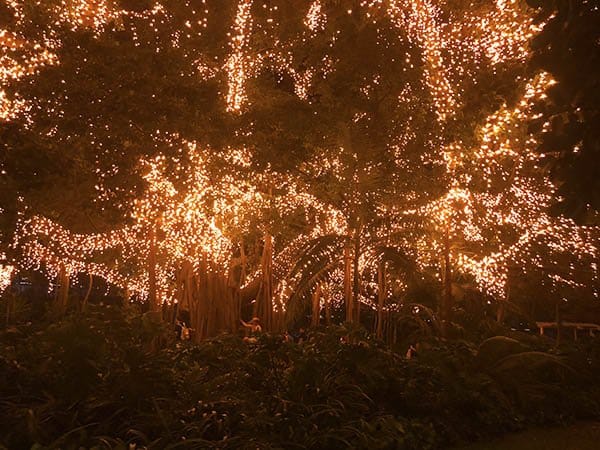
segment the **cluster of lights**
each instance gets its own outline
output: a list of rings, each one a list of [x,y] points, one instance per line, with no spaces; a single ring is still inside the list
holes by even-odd
[[[62,0],[59,5],[56,5],[55,16],[75,30],[80,29],[92,29],[99,33],[106,25],[119,17],[120,11],[115,8],[114,2],[103,0]]]
[[[302,272],[312,270],[310,260],[292,275],[290,269],[306,244],[321,236],[351,237],[348,212],[359,199],[353,197],[337,208],[318,199],[310,186],[268,171],[245,176],[251,169],[252,149],[227,148],[222,154],[200,149],[194,142],[179,142],[183,149],[179,161],[160,156],[140,162],[147,188],[134,204],[131,213],[133,224],[115,231],[93,235],[76,235],[45,218],[36,217],[20,221],[15,242],[24,254],[23,266],[38,268],[42,265],[54,276],[64,264],[69,273],[85,272],[96,275],[143,297],[148,296],[149,280],[144,264],[149,256],[151,235],[156,239],[158,286],[165,300],[174,299],[173,282],[183,263],[189,262],[198,271],[210,260],[209,270],[226,272],[232,264],[232,253],[254,219],[260,220],[261,211],[275,209],[283,215],[302,210],[309,225],[276,256],[273,269],[280,283],[274,288],[278,304],[285,304]],[[443,196],[413,209],[377,204],[378,213],[394,218],[386,227],[365,230],[365,246],[375,242],[403,247],[425,269],[434,265],[443,250],[442,233],[447,228],[453,241],[464,245],[451,247],[451,258],[456,269],[472,275],[482,290],[500,299],[505,296],[510,266],[540,269],[559,265],[554,255],[572,254],[581,265],[598,258],[593,241],[594,230],[581,228],[568,219],[551,217],[547,212],[556,194],[555,186],[536,169],[540,159],[533,150],[538,142],[522,128],[534,114],[532,106],[554,82],[547,74],[540,74],[527,85],[516,107],[504,106],[489,116],[479,131],[479,146],[467,148],[460,140],[445,145],[431,137],[431,147],[439,150],[439,155],[425,155],[423,161],[443,165],[450,182]],[[528,60],[527,44],[539,29],[528,10],[515,0],[498,0],[478,14],[470,13],[451,21],[441,5],[428,0],[362,1],[360,12],[349,10],[348,14],[365,14],[370,19],[382,12],[420,49],[421,62],[413,61],[414,55],[406,54],[407,67],[422,66],[422,80],[441,125],[460,110],[462,90],[476,68]],[[253,33],[265,32],[266,27],[252,16],[253,0],[239,0],[224,62],[194,59],[195,69],[205,79],[224,73],[226,82],[225,97],[228,112],[240,113],[249,107],[245,84],[264,65],[271,65],[292,76],[297,97],[309,102],[311,88],[317,77],[327,77],[337,62],[324,54],[321,67],[299,67],[292,50],[294,45],[306,44],[327,29],[329,19],[320,0],[311,2],[304,18],[306,33],[284,42],[273,36],[274,48],[260,53],[251,47]],[[0,80],[2,84],[37,73],[44,65],[56,64],[57,43],[51,40],[35,45],[6,30],[0,30],[3,52],[0,58]],[[151,26],[168,12],[160,3],[145,13],[116,11],[110,1],[62,1],[60,18],[74,29],[92,28],[99,34],[108,23],[128,17],[148,20]],[[348,171],[344,148],[328,149],[301,167],[315,178],[332,175],[339,183],[357,183],[358,171]],[[389,140],[398,170],[409,170],[412,164],[403,153],[420,132],[409,127]],[[0,90],[0,120],[10,120],[27,108],[24,103]],[[429,219],[430,229],[424,235],[413,237],[405,219],[414,215]],[[375,246],[362,253],[359,259],[360,272],[372,271],[377,266]],[[172,38],[174,46],[195,27],[207,28],[207,17],[186,23]],[[574,264],[570,274],[550,273],[551,282],[576,286]],[[407,106],[419,96],[408,84],[398,100]],[[380,79],[365,80],[362,91],[366,98]],[[14,49],[27,49],[27,58],[18,60],[10,54]],[[333,268],[329,280],[343,280],[343,268]],[[418,193],[403,193],[408,203],[420,201]],[[335,259],[333,247],[315,257]],[[354,116],[356,122],[369,120],[366,111]],[[370,174],[378,168],[367,164],[363,173]],[[99,186],[99,195],[109,198],[111,194]],[[12,2],[18,18],[22,10],[17,2]],[[539,247],[548,250],[548,257],[539,256]],[[344,293],[331,291],[339,302]],[[592,266],[593,277],[598,278],[597,268]],[[376,284],[363,290],[377,291]],[[271,13],[277,8],[264,5]],[[257,271],[247,282],[260,275]]]
[[[142,161],[140,166],[147,186],[143,195],[135,202],[131,216],[134,224],[112,232],[89,235],[75,235],[49,219],[38,217],[20,221],[14,244],[22,249],[24,257],[23,266],[37,268],[43,263],[51,275],[56,275],[63,263],[69,273],[84,272],[100,276],[112,283],[125,288],[131,293],[145,297],[149,293],[148,277],[144,265],[150,252],[150,237],[153,233],[156,239],[157,267],[159,287],[167,301],[174,296],[172,283],[184,261],[190,261],[196,268],[206,259],[211,260],[211,269],[225,271],[230,261],[233,245],[231,236],[242,233],[248,213],[255,207],[260,209],[265,197],[252,184],[240,182],[233,173],[220,175],[218,183],[213,182],[214,174],[208,172],[215,158],[211,152],[200,150],[195,143],[185,142],[183,152],[190,170],[183,170],[172,176],[165,156]],[[103,259],[110,260],[101,264],[96,261]]]
[[[251,14],[251,8],[254,0],[244,0],[239,2],[234,27],[234,33],[231,42],[232,53],[227,62],[226,68],[228,79],[227,107],[228,111],[240,111],[247,98],[245,91],[245,84],[248,72],[254,64],[254,61],[246,56],[245,52],[245,48],[248,44],[249,34],[252,30],[252,26],[253,22]]]
[[[326,15],[322,12],[322,5],[320,0],[317,0],[312,2],[305,18],[304,23],[309,30],[314,33],[324,29],[327,19]]]
[[[11,284],[13,275],[15,272],[15,268],[12,264],[8,264],[4,263],[0,263],[0,294]],[[0,260],[5,260],[6,258],[4,254],[0,252]]]
[[[8,86],[12,82],[28,76],[34,75],[45,66],[57,64],[57,59],[54,42],[47,40],[41,43],[31,43],[15,33],[4,29],[0,29],[0,122],[11,120],[27,110],[26,103],[17,96],[9,96],[3,87]]]
[[[19,222],[14,244],[23,254],[22,267],[34,269],[44,267],[50,276],[57,276],[63,266],[70,275],[82,272],[102,277],[111,283],[124,288],[132,295],[146,298],[149,292],[149,279],[145,264],[149,257],[151,239],[155,239],[157,262],[157,284],[163,300],[172,301],[175,297],[175,280],[181,267],[187,262],[197,271],[208,270],[226,274],[231,267],[233,251],[239,238],[249,232],[248,225],[265,209],[274,208],[284,214],[297,210],[304,211],[305,221],[315,223],[312,231],[302,237],[303,241],[324,234],[329,234],[344,224],[339,212],[323,205],[313,196],[301,190],[297,184],[269,172],[257,176],[259,183],[254,184],[244,180],[243,171],[249,163],[246,150],[231,150],[222,156],[206,149],[202,150],[195,143],[182,141],[181,161],[176,161],[177,169],[173,170],[164,155],[141,161],[140,168],[147,186],[142,196],[135,202],[131,215],[133,224],[112,232],[84,235],[72,233],[49,219],[37,216]],[[278,259],[281,273],[292,263],[293,252],[282,252]],[[274,198],[268,193],[259,189],[268,180],[281,194]]]
[[[480,44],[487,58],[495,65],[502,63],[509,59],[524,62],[528,56],[529,52],[528,44],[533,36],[540,32],[544,24],[535,24],[532,16],[524,15],[524,5],[517,0],[496,0],[494,9],[487,15],[476,21],[476,32],[483,37]]]
[[[439,10],[431,1],[425,0],[414,1],[414,2],[390,1],[388,12],[397,22],[399,28],[408,28],[409,38],[413,37],[423,50],[424,76],[425,81],[433,98],[438,118],[442,121],[454,113],[457,103],[456,95],[447,74],[448,69],[442,55],[444,40],[440,26]]]
[[[510,267],[520,267],[524,272],[538,270],[546,273],[554,284],[568,279],[568,286],[581,286],[575,280],[579,271],[588,269],[592,280],[598,281],[600,273],[590,265],[599,255],[594,242],[597,238],[597,229],[578,226],[573,220],[550,215],[548,211],[556,195],[556,188],[539,167],[542,156],[535,151],[537,139],[526,131],[526,123],[534,114],[534,103],[544,97],[546,89],[556,83],[547,73],[541,73],[528,83],[517,106],[510,108],[505,105],[489,116],[481,129],[479,146],[468,149],[459,142],[447,147],[444,155],[447,171],[451,180],[451,187],[446,195],[421,209],[418,213],[431,218],[436,229],[449,228],[453,240],[462,244],[452,249],[452,258],[457,269],[472,275],[480,288],[496,298],[505,298]],[[569,254],[568,277],[554,272],[563,270],[560,262]],[[442,249],[441,237],[433,241],[433,256]],[[421,252],[423,265],[427,264],[427,252]],[[420,246],[424,251],[430,243],[423,241]]]

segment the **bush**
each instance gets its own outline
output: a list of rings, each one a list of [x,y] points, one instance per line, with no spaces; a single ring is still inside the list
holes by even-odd
[[[572,350],[566,355],[550,355],[508,338],[495,338],[479,346],[467,341],[443,341],[433,338],[421,343],[417,358],[409,361],[372,339],[364,332],[337,327],[313,330],[303,344],[286,343],[280,336],[264,334],[256,344],[246,344],[235,336],[226,335],[195,345],[173,341],[171,329],[134,310],[113,307],[93,308],[87,315],[68,317],[59,323],[44,326],[25,325],[3,331],[0,352],[0,429],[1,443],[9,448],[28,448],[35,446],[69,448],[126,448],[131,444],[141,448],[319,448],[430,449],[523,427],[530,423],[562,421],[579,417],[598,417],[600,389],[588,367],[597,367],[599,353],[596,346]]]

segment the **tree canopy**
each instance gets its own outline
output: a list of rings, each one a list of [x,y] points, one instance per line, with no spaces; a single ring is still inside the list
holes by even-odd
[[[157,301],[209,302],[198,314],[215,314],[208,330],[218,322],[233,327],[244,293],[256,283],[255,301],[268,312],[305,299],[326,284],[334,301],[359,311],[362,304],[379,310],[412,301],[408,290],[427,280],[439,287],[447,318],[457,286],[462,283],[498,301],[507,301],[511,267],[541,272],[550,283],[598,296],[597,227],[583,227],[550,211],[562,194],[575,189],[559,165],[551,179],[539,149],[557,145],[563,153],[584,132],[581,164],[594,153],[593,102],[580,91],[571,92],[569,108],[560,89],[592,89],[544,63],[544,46],[564,11],[551,18],[522,1],[471,2],[395,1],[283,1],[156,2],[49,0],[34,3],[14,1],[3,6],[1,118],[3,239],[21,267],[45,267],[51,274],[83,272],[102,277],[134,294]],[[556,124],[558,116],[578,117],[579,107],[586,110],[565,132],[550,124],[535,128],[538,121]],[[531,65],[533,39],[540,63],[550,74]],[[227,297],[236,313],[220,309],[218,295]],[[590,187],[594,176],[584,176],[581,181]],[[574,113],[562,112],[579,103]]]

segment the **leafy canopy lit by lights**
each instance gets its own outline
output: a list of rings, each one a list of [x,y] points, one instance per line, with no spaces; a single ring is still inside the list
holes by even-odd
[[[145,299],[150,289],[145,264],[150,251],[150,233],[157,235],[158,283],[164,301],[173,301],[176,273],[185,262],[225,273],[235,262],[236,250],[245,237],[257,232],[273,234],[276,246],[277,294],[285,305],[302,273],[315,269],[308,260],[299,268],[297,262],[307,243],[326,236],[351,239],[357,229],[364,233],[358,268],[366,285],[377,268],[376,253],[392,246],[413,259],[419,271],[436,273],[446,236],[451,240],[450,257],[455,270],[472,277],[478,289],[496,299],[506,298],[510,268],[544,272],[552,285],[575,289],[598,283],[598,230],[549,213],[558,191],[541,167],[543,156],[535,152],[541,132],[529,132],[527,121],[540,118],[537,108],[555,81],[546,73],[531,73],[523,69],[530,58],[529,42],[545,25],[534,20],[535,12],[521,1],[470,2],[437,2],[432,0],[292,1],[183,2],[178,8],[168,1],[157,1],[143,10],[125,9],[116,1],[60,1],[50,8],[48,28],[28,34],[28,2],[8,1],[14,24],[0,31],[0,120],[34,127],[42,117],[63,118],[60,101],[42,108],[34,96],[19,93],[18,84],[39,78],[50,67],[61,66],[64,30],[90,33],[95,40],[110,32],[124,35],[138,47],[161,53],[170,48],[180,50],[187,59],[186,76],[199,85],[211,83],[218,87],[218,106],[231,137],[214,143],[196,141],[171,130],[154,129],[149,139],[160,151],[138,157],[131,170],[141,178],[143,189],[132,189],[123,196],[111,181],[124,170],[99,141],[95,163],[97,206],[116,201],[127,218],[108,232],[74,233],[57,220],[39,215],[23,199],[13,243],[21,267],[44,268],[53,277],[65,266],[68,273],[92,273]],[[301,136],[306,147],[293,159],[295,141],[286,127],[264,126],[278,121],[277,100],[305,119],[307,136]],[[275,76],[279,98],[271,100],[263,90],[267,73]],[[325,279],[333,285],[343,277],[343,264],[332,265]],[[358,56],[373,54],[371,65],[353,66],[352,46]],[[286,233],[281,233],[272,217],[296,219],[300,225],[286,223]],[[479,99],[490,85],[507,99]],[[7,284],[13,269],[0,266],[0,289]],[[278,147],[270,154],[264,149],[280,138],[289,142],[287,149]],[[373,46],[365,50],[352,41],[353,32]],[[502,93],[502,81],[510,78],[510,90]],[[363,303],[370,303],[366,288],[360,291]]]

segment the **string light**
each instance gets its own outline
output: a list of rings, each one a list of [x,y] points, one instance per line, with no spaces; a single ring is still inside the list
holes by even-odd
[[[274,210],[284,216],[301,211],[306,226],[275,257],[274,269],[281,284],[274,289],[281,304],[291,295],[304,267],[293,276],[289,271],[302,248],[317,237],[332,235],[348,239],[352,232],[349,210],[358,203],[369,204],[387,223],[365,230],[365,251],[358,260],[361,273],[375,270],[375,243],[399,247],[416,259],[422,271],[436,267],[443,248],[442,231],[448,227],[453,241],[464,243],[451,249],[451,258],[456,270],[472,275],[481,291],[504,299],[510,266],[556,269],[566,253],[579,265],[590,267],[594,281],[598,279],[597,267],[589,263],[597,258],[597,230],[580,227],[568,219],[552,217],[547,211],[556,197],[556,188],[538,168],[542,161],[535,151],[537,140],[523,125],[536,114],[533,106],[554,82],[545,72],[528,81],[516,106],[503,105],[479,126],[477,146],[446,136],[447,126],[465,106],[464,93],[476,84],[482,72],[491,73],[528,61],[530,40],[544,25],[534,23],[532,10],[517,0],[497,0],[459,13],[446,3],[427,0],[370,0],[340,11],[378,26],[388,19],[411,48],[403,58],[406,67],[421,75],[417,83],[406,85],[396,96],[407,117],[390,137],[386,149],[399,172],[393,176],[394,196],[403,200],[394,204],[370,203],[376,194],[350,195],[336,206],[319,197],[310,181],[288,178],[269,169],[259,172],[252,171],[253,149],[225,147],[221,153],[158,131],[154,137],[181,149],[179,159],[162,155],[139,162],[147,188],[131,207],[131,225],[118,230],[90,235],[73,234],[45,217],[21,218],[13,244],[23,252],[25,268],[45,267],[54,276],[64,264],[69,273],[85,272],[97,275],[142,297],[148,296],[149,282],[145,264],[150,251],[150,232],[156,233],[158,285],[166,301],[174,298],[173,283],[182,264],[189,261],[198,271],[202,262],[210,260],[209,270],[225,272],[231,268],[233,251],[252,224],[264,220],[263,211]],[[314,87],[333,73],[339,61],[327,51],[312,66],[294,51],[309,46],[326,36],[331,49],[343,37],[321,1],[313,1],[301,12],[304,28],[288,37],[278,31],[277,7],[265,4],[263,16],[253,13],[259,2],[239,0],[223,56],[189,55],[191,69],[203,79],[224,80],[223,95],[228,113],[242,114],[251,108],[247,88],[247,81],[269,68],[290,76],[294,83],[294,94],[309,105]],[[161,1],[145,12],[119,10],[112,1],[91,1],[62,1],[53,12],[56,22],[74,30],[91,29],[98,36],[110,26],[127,26],[136,45],[150,45],[141,41],[140,22],[158,34],[158,24],[174,19]],[[0,30],[0,81],[6,87],[16,80],[37,75],[46,66],[58,64],[59,40],[51,33],[35,43],[10,30]],[[401,175],[414,170],[416,164],[406,151],[420,139],[417,103],[431,101],[431,116],[438,119],[423,139],[426,150],[419,155],[419,163],[443,168],[449,181],[444,193],[425,201],[425,194],[406,188]],[[361,176],[374,176],[382,167],[371,161],[352,171],[359,156],[339,146],[325,148],[299,167],[313,180],[325,177],[350,186],[359,184]],[[165,42],[150,43],[180,48],[183,42],[206,31],[211,10],[207,9],[202,17],[194,12]],[[9,121],[28,113],[28,104],[16,93],[0,90],[0,120]],[[575,263],[566,273],[549,273],[552,283],[578,287]],[[382,81],[379,76],[365,80],[359,91],[368,101]],[[363,124],[373,119],[368,110],[352,115],[353,124]],[[26,19],[20,2],[10,1],[17,23]],[[100,199],[109,199],[116,194],[99,182],[97,189]],[[97,170],[101,180],[120,171],[118,166]],[[418,230],[411,218],[427,219],[428,230]],[[329,279],[343,280],[343,270],[335,266]],[[256,44],[265,40],[271,44],[265,50]],[[339,302],[341,293],[332,292]]]
[[[573,220],[562,217],[554,217],[548,213],[558,191],[544,172],[538,169],[542,156],[535,151],[538,144],[536,137],[527,132],[526,125],[534,113],[534,105],[555,82],[547,73],[541,73],[526,85],[522,97],[515,108],[509,108],[505,105],[488,117],[481,129],[480,147],[469,149],[457,143],[447,147],[444,158],[452,186],[446,195],[423,208],[417,213],[431,218],[436,228],[449,227],[453,240],[463,242],[462,248],[454,248],[452,258],[458,270],[471,274],[482,290],[497,298],[505,299],[510,266],[546,271],[554,284],[564,282],[568,278],[552,273],[565,265],[558,262],[566,255],[580,267],[572,263],[567,268],[569,276],[567,286],[576,286],[577,272],[588,267],[599,256],[595,243],[598,237],[598,229],[578,226]],[[438,238],[420,243],[422,250],[433,244],[434,255],[442,250],[441,230]],[[431,264],[426,251],[422,251],[421,265]],[[592,282],[597,284],[599,273],[595,268],[590,273]]]
[[[245,84],[248,73],[254,63],[251,59],[247,58],[244,53],[245,48],[248,43],[248,35],[252,30],[253,21],[250,13],[253,2],[252,0],[244,0],[239,2],[235,20],[234,33],[231,43],[232,53],[227,62],[226,67],[228,78],[227,111],[239,111],[247,98],[245,91]]]
[[[127,289],[132,294],[146,299],[149,289],[146,264],[150,250],[150,233],[156,232],[158,285],[165,301],[172,301],[174,297],[173,284],[184,261],[190,262],[197,271],[206,260],[210,261],[209,270],[226,273],[231,265],[235,238],[249,233],[248,226],[261,211],[273,207],[284,214],[301,209],[307,214],[319,216],[312,231],[304,239],[331,232],[330,228],[339,226],[340,217],[308,193],[300,191],[297,185],[267,172],[258,178],[264,182],[268,179],[281,194],[274,199],[267,193],[260,191],[257,185],[244,180],[242,172],[248,165],[246,150],[231,150],[222,156],[207,149],[201,150],[196,143],[183,141],[182,158],[187,160],[186,169],[180,166],[174,178],[164,155],[140,162],[147,186],[143,195],[135,202],[132,213],[133,224],[119,230],[99,234],[85,235],[71,233],[53,221],[39,216],[19,221],[14,244],[23,254],[22,267],[38,270],[43,264],[50,276],[57,276],[62,266],[71,274],[83,272],[99,276],[113,284]],[[99,264],[98,260],[107,259],[113,255],[109,262]]]
[[[15,272],[15,268],[13,265],[2,262],[0,265],[0,294],[2,294],[5,289],[11,284],[13,276]],[[0,261],[6,261],[6,255],[0,252]]]

